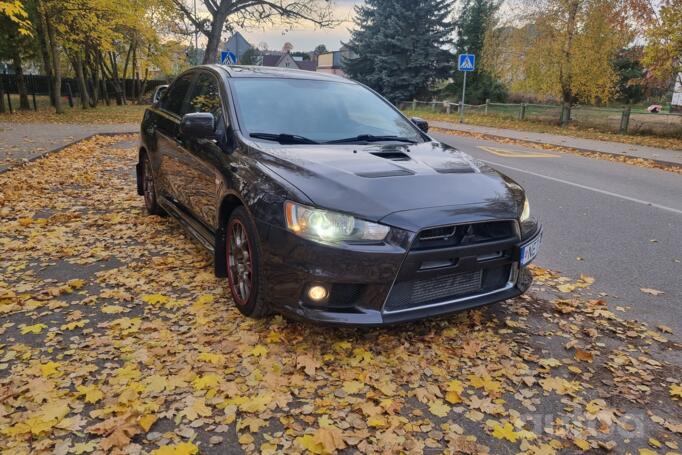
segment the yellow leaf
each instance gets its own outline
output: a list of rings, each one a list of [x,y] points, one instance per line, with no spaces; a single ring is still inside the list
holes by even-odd
[[[170,300],[170,298],[166,296],[159,294],[146,294],[141,297],[142,300],[147,303],[151,305],[155,305],[164,304],[168,303]]]
[[[372,416],[368,419],[367,424],[368,426],[378,428],[384,428],[388,426],[388,425],[385,418],[381,416]]]
[[[62,365],[56,362],[50,361],[40,365],[40,369],[42,377],[48,377],[53,375],[57,376],[61,376],[62,372],[58,370]]]
[[[656,455],[657,453],[657,452],[647,448],[642,448],[638,449],[638,454],[641,455]]]
[[[87,319],[82,319],[77,321],[76,321],[65,324],[60,327],[61,330],[73,330],[77,328],[81,328],[84,327],[89,320]]]
[[[359,392],[364,388],[365,384],[363,382],[354,380],[352,381],[345,381],[343,384],[343,389],[346,393],[351,394],[357,393]]]
[[[268,394],[259,394],[255,397],[253,397],[239,406],[239,409],[244,412],[259,413],[265,411],[268,407],[272,400],[272,395]]]
[[[197,356],[197,360],[200,361],[209,363],[214,364],[222,364],[224,361],[224,356],[221,354],[212,353],[208,352],[202,352]]]
[[[238,439],[239,443],[245,445],[246,445],[250,444],[254,442],[254,438],[251,434],[247,433],[243,433]]]
[[[309,434],[306,434],[302,436],[295,439],[295,442],[301,447],[315,454],[322,454],[324,451],[324,445],[320,442],[318,442],[314,436]]]
[[[464,388],[464,386],[462,382],[458,380],[450,380],[446,385],[446,390],[448,391],[457,392],[458,394],[463,392]]]
[[[117,305],[108,305],[103,307],[102,307],[101,311],[106,314],[116,314],[125,311],[125,307],[124,307]]]
[[[514,427],[508,421],[503,426],[496,422],[493,427],[493,431],[492,433],[493,437],[500,439],[505,439],[511,442],[515,442],[519,439],[519,435],[514,431]]]
[[[252,355],[256,357],[263,357],[266,353],[267,355],[268,349],[263,345],[259,344],[252,349],[251,354]]]
[[[450,407],[441,400],[435,400],[429,404],[429,411],[433,414],[440,417],[444,417],[448,415],[450,411]]]
[[[682,398],[682,386],[675,384],[674,384],[670,386],[670,393],[671,397],[675,397]]]
[[[152,394],[158,394],[162,392],[166,389],[167,385],[167,379],[163,376],[157,374],[150,376],[144,380],[145,384],[145,392]]]
[[[207,417],[212,414],[212,410],[206,406],[204,398],[199,398],[191,397],[189,401],[189,405],[181,412],[191,421],[196,420],[199,416],[203,417]]]
[[[219,384],[220,378],[217,374],[213,373],[209,373],[197,378],[193,381],[193,385],[196,390],[200,390],[213,389],[217,388],[218,384]]]
[[[458,392],[454,391],[448,391],[445,396],[445,400],[452,404],[456,404],[462,402],[462,399]]]
[[[588,450],[591,448],[591,444],[587,441],[583,439],[574,439],[573,442],[574,444],[584,451]]]
[[[71,448],[71,452],[78,455],[85,453],[89,453],[95,450],[99,445],[99,441],[92,441],[85,443],[78,443],[74,444],[73,448]]]
[[[139,418],[138,422],[143,429],[147,432],[151,429],[152,425],[157,421],[157,417],[155,415],[147,414],[148,415],[144,415]]]
[[[85,280],[81,279],[72,279],[67,282],[67,285],[73,289],[78,290],[76,289],[80,289],[85,286],[86,282]]]
[[[93,384],[94,385],[77,385],[78,396],[84,396],[85,402],[90,403],[95,403],[103,398],[103,394],[97,386]]]
[[[199,449],[195,444],[188,442],[184,442],[177,444],[173,445],[169,445],[163,446],[151,452],[151,455],[195,455],[199,453]]]
[[[24,335],[30,333],[34,334],[38,334],[42,332],[42,330],[48,327],[47,325],[40,323],[39,323],[29,326],[23,326],[21,329],[21,334]]]

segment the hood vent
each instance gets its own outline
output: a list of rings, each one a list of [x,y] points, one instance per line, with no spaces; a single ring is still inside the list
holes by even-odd
[[[393,169],[389,170],[376,171],[362,172],[357,172],[356,175],[360,177],[371,178],[393,177],[400,176],[414,175],[414,173],[406,169]]]
[[[375,152],[370,152],[372,155],[386,159],[394,161],[409,161],[410,157],[406,154],[402,152],[396,151],[379,151]]]

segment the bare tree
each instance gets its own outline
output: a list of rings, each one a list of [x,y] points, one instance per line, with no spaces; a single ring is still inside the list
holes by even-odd
[[[332,14],[332,2],[328,0],[202,0],[211,18],[204,18],[199,14],[195,15],[192,8],[187,5],[185,0],[172,0],[194,26],[198,32],[206,36],[208,40],[203,60],[204,64],[216,62],[219,45],[223,30],[230,30],[236,27],[243,27],[251,25],[261,25],[266,22],[272,22],[276,20],[291,23],[299,21],[308,21],[322,28],[332,26],[336,24]]]

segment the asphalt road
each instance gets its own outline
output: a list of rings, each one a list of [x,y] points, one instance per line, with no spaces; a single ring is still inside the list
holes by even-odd
[[[532,213],[541,219],[545,230],[542,248],[536,261],[538,265],[560,271],[567,276],[577,278],[582,274],[594,277],[596,281],[592,288],[595,293],[605,292],[612,309],[625,308],[623,316],[645,322],[654,327],[663,324],[673,329],[675,338],[682,338],[682,175],[608,161],[481,140],[469,137],[432,133],[434,138],[456,147],[515,179],[528,193]],[[642,292],[639,288],[650,288],[663,291],[663,295],[653,296]]]

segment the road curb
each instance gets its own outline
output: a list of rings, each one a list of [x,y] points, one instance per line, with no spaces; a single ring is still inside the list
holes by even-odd
[[[53,149],[44,152],[2,169],[0,169],[0,174],[3,174],[9,171],[20,167],[52,154],[59,152],[69,147],[91,139],[97,136],[113,136],[134,134],[138,131],[131,131],[129,132],[101,132],[92,134],[72,142],[65,144]]]
[[[478,135],[489,138],[510,140],[535,144],[545,145],[545,146],[549,145],[553,147],[570,149],[585,153],[606,155],[614,157],[623,157],[633,159],[639,159],[656,163],[664,166],[682,169],[682,163],[679,163],[634,155],[622,154],[615,153],[583,148],[573,146],[552,144],[544,142],[527,139],[520,139],[488,133],[483,133],[475,132],[453,128],[445,128],[441,126],[434,126],[434,129],[457,132],[472,136]]]

